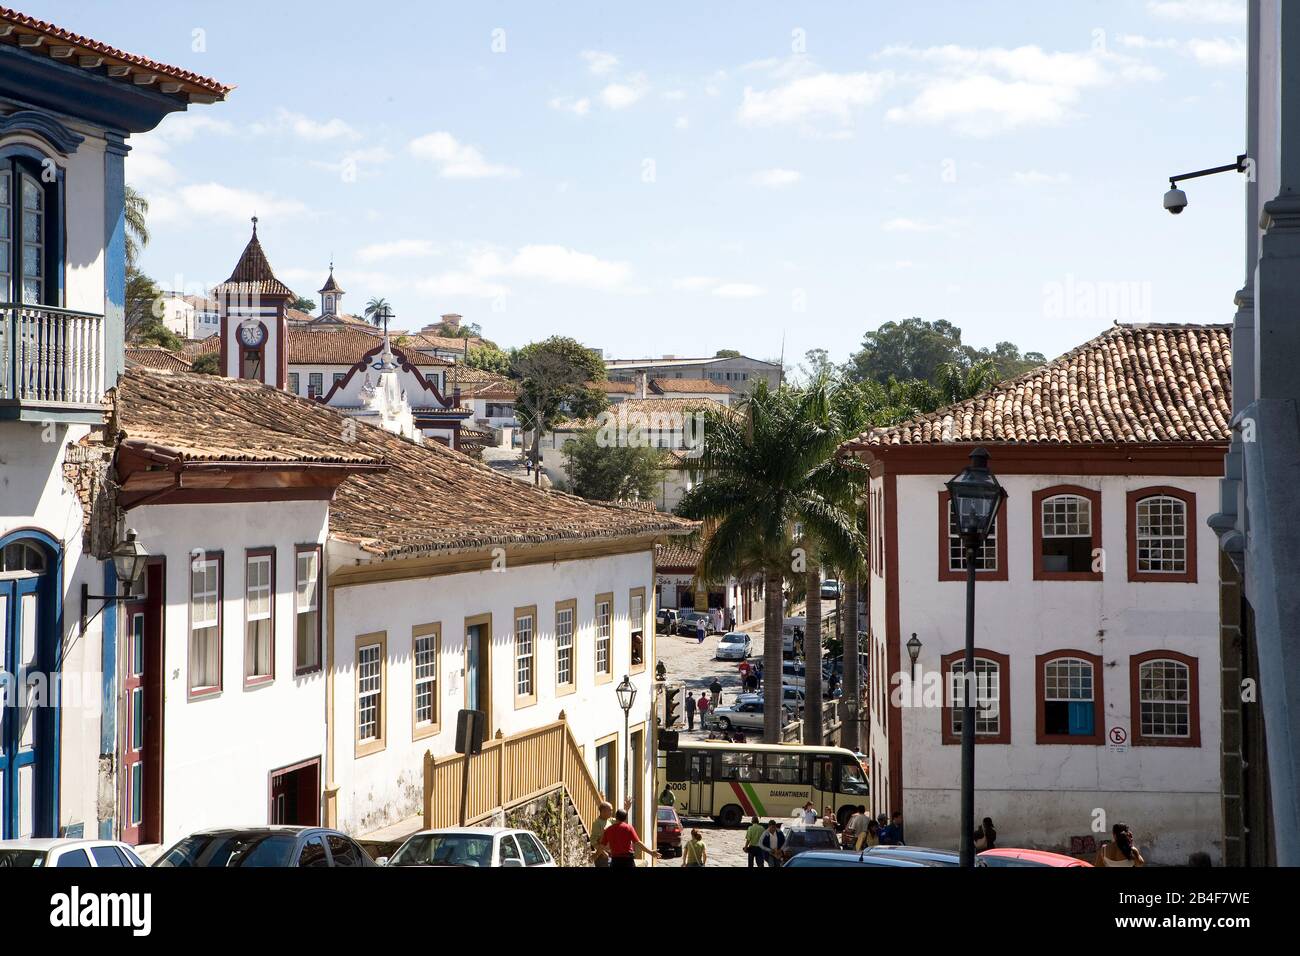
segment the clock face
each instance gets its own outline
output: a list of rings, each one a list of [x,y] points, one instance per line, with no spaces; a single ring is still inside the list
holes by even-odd
[[[260,323],[244,323],[239,326],[238,333],[239,340],[244,346],[252,348],[260,347],[266,337],[266,327]]]

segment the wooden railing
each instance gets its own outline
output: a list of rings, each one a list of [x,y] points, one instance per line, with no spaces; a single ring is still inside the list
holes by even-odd
[[[99,405],[104,389],[104,316],[41,305],[0,303],[0,399],[41,405],[94,406]]]
[[[497,738],[485,743],[480,753],[470,757],[466,824],[473,825],[484,821],[498,811],[509,810],[563,787],[588,831],[595,820],[598,806],[603,797],[563,717],[559,721],[507,737]],[[459,825],[460,811],[465,755],[453,754],[435,758],[430,751],[424,756],[424,825],[426,829]]]

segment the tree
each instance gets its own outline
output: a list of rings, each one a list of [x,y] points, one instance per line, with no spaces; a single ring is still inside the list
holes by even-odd
[[[812,381],[820,377],[829,377],[834,374],[835,368],[826,349],[816,348],[805,352],[805,362],[800,365],[799,370],[805,380]]]
[[[208,352],[200,355],[192,361],[191,371],[201,374],[208,374],[215,375],[220,374],[219,359],[219,354],[215,352]]]
[[[742,354],[738,350],[728,349],[717,350],[715,354],[715,358],[741,358]]]
[[[161,318],[163,314],[162,293],[156,283],[148,276],[132,267],[127,269],[124,303],[124,331],[128,341],[136,340],[156,325],[161,325]]]
[[[891,377],[900,380],[916,379],[931,380],[940,364],[962,360],[961,330],[945,320],[929,321],[914,317],[900,322],[888,322],[864,335],[861,350],[851,356],[846,367],[850,378],[860,381],[871,379],[883,384]]]
[[[289,307],[296,310],[307,313],[311,313],[315,311],[317,304],[314,300],[303,296],[299,296],[291,303]]]
[[[606,501],[637,500],[653,500],[664,468],[662,450],[645,446],[634,440],[612,446],[602,445],[596,428],[585,430],[563,447],[563,453],[571,492],[584,498]]]
[[[935,385],[941,394],[943,404],[953,404],[972,398],[997,384],[1001,378],[992,360],[982,359],[969,366],[953,362],[943,363],[936,372]]]
[[[1041,352],[1027,352],[1022,355],[1017,346],[1009,342],[1000,342],[991,350],[986,348],[977,350],[969,346],[963,346],[967,362],[972,366],[983,361],[991,362],[996,372],[996,381],[1002,381],[1016,377],[1046,363],[1047,359]]]
[[[146,219],[149,207],[148,200],[128,184],[124,193],[125,237],[125,256],[128,274],[136,269],[140,253],[150,240]]]
[[[463,364],[468,367],[504,375],[510,374],[511,368],[516,349],[504,351],[494,345],[485,343],[481,346],[470,348],[463,360]]]
[[[609,404],[604,393],[588,387],[587,383],[606,379],[604,363],[596,352],[567,337],[553,336],[540,343],[532,343],[518,350],[511,364],[511,376],[519,381],[516,413],[521,425],[533,433],[531,455],[535,480],[539,484],[540,439],[544,431],[549,431],[562,416],[589,418]]]
[[[385,298],[377,297],[372,297],[367,303],[364,310],[364,317],[370,322],[377,327],[383,326],[384,321],[384,315],[391,311],[391,306]]]
[[[783,607],[782,588],[786,575],[807,573],[798,553],[791,550],[791,531],[801,524],[806,541],[816,540],[820,549],[845,566],[865,551],[866,541],[858,530],[850,502],[864,474],[859,462],[836,457],[843,429],[835,419],[832,385],[823,379],[802,390],[784,386],[773,391],[760,379],[733,415],[725,410],[707,411],[700,471],[706,476],[683,497],[676,511],[683,516],[704,522],[710,530],[704,540],[697,572],[704,580],[718,580],[758,565],[765,578],[764,669],[768,676],[764,689],[765,742],[780,741]],[[807,694],[811,701],[804,718],[820,727],[820,634],[809,633],[806,646],[817,645],[806,667]]]

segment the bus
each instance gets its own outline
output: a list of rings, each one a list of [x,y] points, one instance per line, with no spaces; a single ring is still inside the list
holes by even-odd
[[[869,783],[860,761],[852,751],[842,747],[700,741],[682,743],[677,751],[659,753],[656,794],[672,794],[676,811],[684,818],[711,818],[722,826],[737,827],[754,815],[766,819],[790,817],[811,799],[819,814],[831,806],[841,827],[857,806],[870,804]]]

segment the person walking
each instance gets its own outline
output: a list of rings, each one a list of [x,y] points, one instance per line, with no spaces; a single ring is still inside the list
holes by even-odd
[[[711,708],[711,703],[706,692],[702,692],[697,700],[697,707],[700,716],[701,726],[704,727],[706,723],[706,719]]]
[[[755,687],[757,688],[761,684],[763,677],[763,662],[760,660],[755,666],[754,671],[754,675],[756,679]]]
[[[800,816],[801,822],[806,826],[814,826],[818,821],[818,815],[813,802],[810,800],[803,805]]]
[[[670,785],[666,784],[664,789],[660,795],[659,800],[659,805],[664,806],[675,807],[677,802]]]
[[[701,617],[696,619],[695,623],[697,642],[697,644],[702,644],[704,641],[708,633],[707,626],[704,622],[705,618]]]
[[[615,822],[606,826],[601,836],[601,843],[608,853],[610,858],[609,866],[613,868],[618,867],[635,867],[635,855],[638,850],[651,857],[658,858],[659,853],[642,843],[635,829],[628,821],[628,812],[621,808],[615,815]]]
[[[697,704],[695,699],[689,691],[686,696],[684,704],[688,727],[688,731],[693,731],[694,729]]]
[[[1105,843],[1098,852],[1094,866],[1099,867],[1136,867],[1145,865],[1145,861],[1137,847],[1131,830],[1126,824],[1118,823],[1111,828],[1115,841]]]
[[[766,855],[759,844],[767,830],[756,816],[752,816],[750,824],[746,831],[744,838],[744,849],[748,858],[748,868],[763,868],[766,864]]]
[[[767,859],[767,865],[780,868],[785,857],[784,846],[786,842],[786,835],[775,820],[770,820],[759,844]]]
[[[996,838],[997,834],[991,818],[984,817],[981,826],[976,829],[974,836],[974,847],[977,852],[996,848]]]
[[[870,831],[870,827],[873,822],[865,805],[859,805],[851,826],[852,834],[852,848],[859,850],[867,844],[867,836]]]
[[[722,686],[719,680],[715,677],[710,685],[709,689],[712,694],[712,706],[715,707],[721,704],[722,698]]]
[[[682,867],[701,867],[707,864],[707,850],[703,839],[702,832],[698,829],[691,829],[691,840],[686,845],[683,855]]]
[[[905,845],[903,825],[903,814],[901,810],[896,810],[891,813],[889,825],[883,828],[880,835],[880,844],[885,845]]]
[[[868,817],[864,845],[866,847],[872,847],[880,845],[880,828],[878,824],[875,820]]]
[[[747,660],[742,660],[738,667],[738,671],[740,675],[743,686],[748,687],[748,683],[752,670],[751,666]]]
[[[856,832],[855,827],[855,823],[860,813],[859,807],[852,807],[850,814],[845,823],[841,836],[840,844],[842,848],[847,849],[852,847]]]
[[[822,826],[834,832],[836,829],[836,824],[834,812],[832,807],[828,806],[824,808],[822,819]]]
[[[590,841],[593,854],[593,865],[597,867],[608,867],[610,863],[608,854],[602,842],[602,836],[609,823],[613,813],[612,805],[603,800],[598,806],[598,816],[592,827]]]

